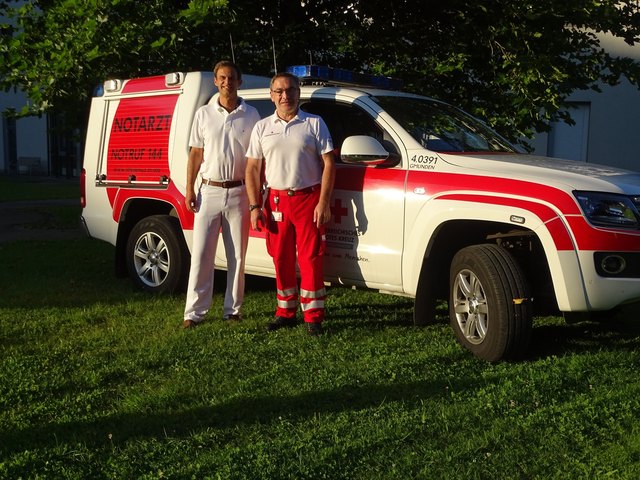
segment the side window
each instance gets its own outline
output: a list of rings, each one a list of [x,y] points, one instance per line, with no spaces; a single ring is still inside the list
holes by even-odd
[[[389,144],[382,128],[376,124],[372,117],[358,107],[349,104],[337,103],[331,101],[315,100],[306,101],[302,100],[300,106],[303,111],[321,116],[327,125],[332,136],[334,147],[339,150],[345,138],[355,135],[365,135],[373,137],[382,143],[388,149],[392,149],[393,153],[397,153],[397,149],[393,144]]]
[[[257,109],[259,113],[261,118],[264,118],[274,113],[275,107],[273,103],[270,99],[262,100],[253,100],[249,99],[251,100],[246,100],[246,103],[252,106]]]

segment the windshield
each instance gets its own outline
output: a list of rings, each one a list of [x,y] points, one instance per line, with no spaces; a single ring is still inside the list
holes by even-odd
[[[425,148],[438,152],[516,152],[515,147],[483,123],[459,109],[447,104],[426,98],[405,97],[397,96],[377,96],[372,98],[385,110],[416,140]]]

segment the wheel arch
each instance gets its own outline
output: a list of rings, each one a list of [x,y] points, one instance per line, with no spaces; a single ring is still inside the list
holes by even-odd
[[[440,301],[446,301],[449,294],[449,267],[456,253],[467,246],[489,243],[496,243],[510,252],[535,287],[535,295],[540,301],[536,303],[536,309],[540,312],[556,312],[558,308],[546,252],[541,240],[533,230],[507,223],[482,220],[458,219],[445,222],[437,226],[425,247],[420,262],[414,262],[419,270],[415,293],[414,324],[427,324],[435,320],[435,308]]]
[[[178,213],[174,206],[170,202],[163,200],[137,197],[128,199],[123,205],[118,224],[118,230],[115,248],[115,268],[117,276],[123,278],[127,276],[126,257],[126,247],[128,238],[132,230],[137,223],[144,218],[156,215],[166,215],[178,218],[180,220]]]

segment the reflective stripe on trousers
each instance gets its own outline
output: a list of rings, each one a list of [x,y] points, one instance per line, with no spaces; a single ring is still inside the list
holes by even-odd
[[[270,213],[276,210],[274,198],[275,194],[271,191],[266,206],[266,213],[268,221],[266,240],[268,253],[273,257],[276,272],[277,298],[276,315],[289,318],[295,316],[299,299],[305,322],[321,322],[324,318],[324,305],[326,296],[323,274],[323,257],[325,245],[324,236],[324,227],[318,228],[313,221],[313,213],[319,199],[320,190],[306,194],[292,196],[280,195],[276,211],[282,212],[282,221],[275,222]],[[298,295],[296,264],[300,269],[300,295]]]

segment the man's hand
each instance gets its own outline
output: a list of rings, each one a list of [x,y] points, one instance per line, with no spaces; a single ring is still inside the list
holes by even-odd
[[[197,197],[194,191],[188,191],[185,195],[185,205],[188,211],[193,212],[191,213],[196,213],[198,209],[197,202]]]
[[[314,214],[313,219],[314,222],[318,228],[322,225],[328,223],[331,219],[331,213],[330,208],[328,203],[324,203],[320,202],[314,210]]]
[[[257,208],[251,211],[251,225],[253,229],[257,231],[261,231],[266,225],[264,214],[262,208]]]

